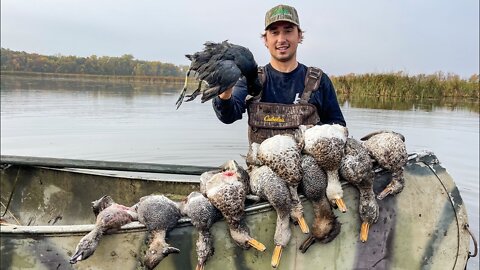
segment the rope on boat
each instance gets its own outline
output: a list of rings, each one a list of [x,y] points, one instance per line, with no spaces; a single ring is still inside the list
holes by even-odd
[[[469,225],[468,223],[464,225],[464,227],[470,235],[471,239],[472,238],[474,245],[474,250],[473,255],[469,250],[467,261],[472,257],[476,257],[478,253],[478,243],[472,231],[470,230]]]
[[[443,188],[447,193],[448,195],[448,190],[447,188],[440,177],[439,176],[436,171],[432,166],[432,164],[429,164],[423,160],[419,162],[421,162],[427,166],[435,176]],[[454,213],[457,226],[458,229],[457,236],[458,241],[460,241],[460,226],[458,218],[458,214],[454,204],[453,203],[452,199],[448,199],[449,203],[450,203]],[[457,255],[455,258],[455,266],[457,263],[459,251],[459,244],[457,247]],[[467,260],[468,262],[468,257]]]
[[[10,216],[14,219],[17,224],[17,225],[21,225],[21,224],[18,219],[14,216],[12,212],[8,210],[6,206],[1,202],[0,202],[2,206],[6,208],[5,213],[8,212]],[[3,224],[9,224],[4,222],[3,223],[3,219],[0,219],[0,222]],[[2,217],[4,216],[3,214]]]
[[[3,217],[4,217],[7,212],[9,207],[10,204],[16,187],[18,181],[21,168],[19,167],[17,170],[17,172],[12,189],[11,193],[10,195],[6,207],[4,204],[5,209],[4,213],[0,216]],[[15,219],[15,216],[14,218],[17,222],[19,221]],[[3,206],[3,203],[2,204]],[[13,217],[13,214],[12,215]]]

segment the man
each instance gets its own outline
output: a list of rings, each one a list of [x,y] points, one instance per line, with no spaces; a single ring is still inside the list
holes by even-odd
[[[216,97],[213,101],[213,106],[217,116],[221,121],[228,124],[242,118],[242,114],[248,109],[249,121],[249,141],[258,143],[271,136],[281,133],[291,133],[302,124],[338,124],[347,126],[338,103],[333,85],[328,76],[319,69],[313,68],[309,73],[309,68],[297,61],[297,48],[303,39],[303,33],[301,29],[297,12],[293,7],[285,5],[278,5],[267,12],[265,18],[265,31],[262,38],[271,55],[269,63],[258,72],[263,84],[263,92],[258,96],[253,98],[247,97],[247,88],[245,79],[239,80],[235,86]]]

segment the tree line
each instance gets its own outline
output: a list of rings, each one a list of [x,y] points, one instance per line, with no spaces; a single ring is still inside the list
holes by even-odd
[[[131,54],[126,54],[120,57],[112,57],[106,56],[98,57],[94,55],[87,57],[65,56],[60,55],[48,56],[31,53],[22,52],[1,48],[1,71],[7,74],[11,72],[21,72],[25,74],[35,73],[52,73],[48,75],[63,74],[67,76],[100,75],[104,78],[115,79],[121,78],[134,80],[138,79],[156,82],[160,80],[172,82],[181,81],[189,66],[178,66],[173,64],[156,61],[148,61],[136,60]],[[447,97],[474,98],[478,100],[480,96],[479,75],[475,74],[468,79],[462,79],[457,74],[439,72],[432,74],[409,75],[402,72],[397,73],[375,74],[371,73],[363,74],[350,74],[339,76],[330,76],[338,94],[348,96],[366,96],[412,98],[440,98]]]
[[[15,51],[1,47],[1,71],[28,72],[54,73],[75,74],[107,75],[120,76],[148,76],[179,77],[184,76],[188,67],[175,65],[170,63],[164,63],[157,61],[146,61],[134,59],[133,55],[127,54],[117,57],[103,56],[99,57],[95,55],[86,57],[66,56],[61,55],[47,56],[34,53],[29,53],[22,51]]]

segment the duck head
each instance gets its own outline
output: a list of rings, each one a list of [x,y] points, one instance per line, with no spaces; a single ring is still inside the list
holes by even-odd
[[[99,199],[92,202],[92,209],[96,217],[97,215],[106,208],[110,206],[115,203],[113,199],[108,195],[105,195]]]
[[[154,239],[150,245],[146,253],[144,260],[144,264],[146,268],[150,270],[155,268],[160,262],[170,254],[173,253],[178,253],[181,251],[180,250],[167,244],[165,241]]]
[[[69,263],[73,264],[77,263],[79,261],[84,260],[88,258],[93,254],[97,247],[101,236],[101,233],[94,229],[89,233],[82,238],[76,248],[74,255],[70,258]]]
[[[223,168],[224,172],[234,172],[237,179],[243,184],[246,194],[250,194],[249,179],[249,175],[247,171],[234,160],[228,160],[226,163],[221,166]]]
[[[239,177],[248,177],[248,173],[234,160],[229,160],[220,167],[223,168],[224,171],[232,171],[236,172]]]
[[[378,193],[377,199],[382,200],[389,195],[395,195],[399,193],[403,190],[405,181],[403,177],[403,175],[399,176],[394,173],[392,175],[392,179],[391,181],[379,195]]]
[[[373,201],[369,203],[361,203],[359,208],[359,212],[360,218],[362,221],[360,233],[360,240],[365,243],[368,239],[368,237],[369,229],[371,225],[377,222],[379,214],[379,210],[378,205],[373,197]]]
[[[248,229],[245,224],[245,226],[241,226],[240,228],[230,230],[230,235],[237,245],[245,249],[247,249],[251,246],[260,251],[264,251],[266,248],[263,244],[250,236],[249,233]]]

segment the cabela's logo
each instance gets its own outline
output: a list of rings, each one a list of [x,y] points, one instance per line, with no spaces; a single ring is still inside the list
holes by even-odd
[[[277,116],[266,115],[264,118],[264,121],[267,122],[277,122],[281,123],[285,122],[285,119],[283,117]]]

